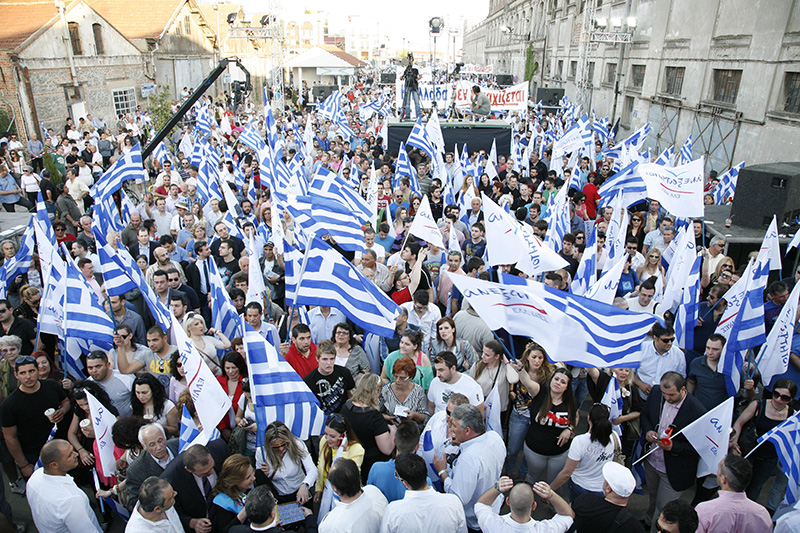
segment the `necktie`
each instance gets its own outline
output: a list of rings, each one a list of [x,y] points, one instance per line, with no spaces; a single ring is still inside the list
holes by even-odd
[[[203,261],[203,266],[205,277],[205,292],[207,295],[210,291],[210,277],[208,265],[208,259],[207,259]]]
[[[207,477],[202,477],[202,481],[204,496],[207,507],[210,508],[213,500],[211,483]]]

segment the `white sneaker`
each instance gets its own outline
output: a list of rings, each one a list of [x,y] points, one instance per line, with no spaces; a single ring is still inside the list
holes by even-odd
[[[26,484],[25,479],[21,477],[15,482],[10,483],[10,488],[12,493],[23,495],[25,494]]]

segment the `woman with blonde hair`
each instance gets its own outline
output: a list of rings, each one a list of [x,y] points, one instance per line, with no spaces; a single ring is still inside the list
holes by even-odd
[[[530,423],[530,414],[529,407],[533,398],[521,380],[511,385],[510,396],[512,407],[509,419],[508,450],[504,471],[512,474],[518,456],[521,451]],[[544,348],[532,341],[526,347],[520,359],[511,365],[518,371],[524,370],[532,380],[542,385],[548,382],[554,371],[554,366],[547,358]],[[518,476],[524,478],[527,474],[527,464],[523,454]]]
[[[184,321],[184,328],[187,334],[205,362],[216,376],[220,376],[224,373],[216,350],[229,349],[231,345],[230,340],[220,331],[213,329],[207,330],[204,318],[200,313],[192,312],[186,314]],[[206,336],[206,331],[210,334]]]
[[[388,460],[394,448],[394,426],[389,426],[379,410],[380,406],[379,397],[381,389],[381,378],[374,374],[365,374],[357,383],[352,398],[346,402],[342,408],[341,413],[350,423],[364,450],[365,455],[361,469],[362,482],[365,483],[370,469],[374,463]]]
[[[656,248],[650,248],[646,256],[644,264],[643,264],[637,268],[636,273],[639,281],[643,282],[654,276],[660,279],[664,283],[666,275],[664,268],[661,263],[662,252]]]
[[[474,178],[471,174],[466,174],[463,185],[459,190],[456,196],[459,201],[462,196],[471,188],[474,197],[480,198],[480,193],[475,185]]]
[[[311,457],[302,441],[293,435],[288,427],[282,421],[274,421],[265,429],[264,445],[256,450],[256,477],[259,484],[270,484],[279,503],[296,502],[303,505],[310,501],[313,493],[313,488],[318,476],[318,472]]]
[[[252,466],[249,459],[239,454],[234,454],[227,458],[223,464],[213,491],[214,496],[209,513],[213,531],[226,532],[235,526],[246,523],[247,517],[244,507],[247,493],[254,486],[255,476],[255,470]]]

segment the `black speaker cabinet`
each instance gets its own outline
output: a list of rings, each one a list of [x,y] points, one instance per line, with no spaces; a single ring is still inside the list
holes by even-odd
[[[312,96],[320,102],[324,101],[325,99],[337,90],[337,87],[333,85],[314,85],[312,88]]]
[[[768,228],[773,216],[777,215],[779,226],[783,222],[792,223],[800,214],[800,162],[784,162],[747,166],[740,171],[731,212],[731,216],[736,225],[753,228]]]
[[[380,74],[380,83],[383,84],[394,84],[396,81],[396,72],[385,72]]]
[[[537,88],[535,102],[542,101],[543,106],[558,106],[565,93],[564,88]]]
[[[513,85],[513,75],[505,74],[498,74],[496,77],[497,84],[502,87],[505,87]]]

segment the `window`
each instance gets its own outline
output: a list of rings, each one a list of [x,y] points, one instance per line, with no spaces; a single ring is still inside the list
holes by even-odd
[[[96,50],[97,55],[104,55],[105,51],[101,24],[95,22],[92,26]]]
[[[665,77],[664,81],[663,92],[672,95],[680,95],[682,91],[682,87],[685,71],[685,67],[666,67],[665,72]]]
[[[184,32],[186,36],[191,35],[191,19],[190,15],[185,15],[184,18]]]
[[[577,69],[577,61],[571,61],[570,64],[570,78],[573,79],[576,77]]]
[[[634,97],[630,96],[625,96],[622,115],[621,119],[622,123],[629,125],[631,124],[635,99]]]
[[[713,74],[713,92],[712,97],[713,101],[722,103],[735,104],[738,93],[739,83],[740,85],[742,70],[730,70],[714,69]]]
[[[640,89],[643,87],[646,67],[643,65],[633,65],[632,68],[631,77],[632,87]]]
[[[558,60],[558,65],[556,77],[562,80],[563,74],[564,60]]]
[[[587,81],[590,87],[592,87],[594,82],[595,66],[595,62],[590,62],[588,63],[587,74]]]
[[[783,111],[789,113],[800,113],[800,73],[796,72],[787,72],[784,81],[784,90],[785,98]]]
[[[135,88],[126,88],[112,91],[112,95],[115,109],[115,114],[118,115],[130,112],[135,112],[136,104]]]
[[[82,55],[82,49],[79,31],[78,24],[79,23],[71,22],[68,25],[69,36],[71,41],[72,51],[74,55]]]
[[[615,84],[616,81],[617,65],[616,63],[608,63],[606,66],[606,72],[605,83],[610,84]]]

